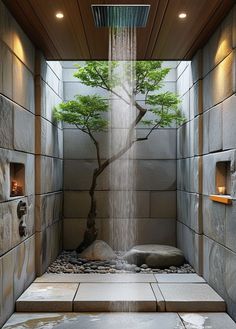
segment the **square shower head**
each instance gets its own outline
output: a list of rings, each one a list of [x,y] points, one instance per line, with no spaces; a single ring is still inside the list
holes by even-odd
[[[109,4],[100,5],[102,4],[91,5],[96,28],[97,27],[145,27],[147,22],[148,17],[150,8],[150,5],[142,4],[115,4],[117,5]]]

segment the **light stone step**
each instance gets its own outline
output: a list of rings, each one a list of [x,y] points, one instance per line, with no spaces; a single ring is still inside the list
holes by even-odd
[[[84,282],[80,283],[76,282],[34,282],[20,297],[16,303],[16,310],[22,312],[73,312],[106,312],[117,311],[157,312],[221,312],[225,312],[225,301],[206,283],[200,283],[197,278],[197,283],[186,282],[182,284],[183,276],[179,283],[175,283],[169,280],[168,283],[138,282],[128,280],[127,282]],[[172,280],[177,281],[173,276]],[[192,281],[196,280],[193,276]]]
[[[75,329],[79,328],[96,329],[121,329],[125,328],[130,329],[236,329],[236,323],[225,313],[143,313],[138,313],[56,313],[14,313],[3,327],[3,329],[35,328],[40,329],[50,328],[59,329]]]

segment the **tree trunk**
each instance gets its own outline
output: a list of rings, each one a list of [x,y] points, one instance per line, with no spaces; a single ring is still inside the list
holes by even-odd
[[[97,156],[99,168],[95,169],[93,173],[93,177],[92,182],[89,193],[91,199],[90,208],[87,219],[87,226],[85,231],[83,240],[76,250],[79,254],[80,253],[93,243],[96,240],[98,232],[95,221],[96,219],[96,206],[95,191],[97,183],[97,179],[99,176],[105,169],[108,166],[113,162],[118,159],[131,148],[134,143],[140,140],[144,140],[148,138],[143,138],[135,140],[128,138],[126,143],[122,149],[117,153],[112,156],[112,157],[101,163],[99,152],[99,146],[94,137],[90,135],[91,138],[95,144],[97,151]],[[146,112],[140,105],[136,103],[136,107],[139,111],[139,113],[132,125],[130,127],[129,137],[131,137],[132,130],[135,129],[136,125],[139,123]]]

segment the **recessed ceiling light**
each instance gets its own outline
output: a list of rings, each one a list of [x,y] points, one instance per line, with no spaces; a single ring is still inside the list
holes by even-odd
[[[65,15],[61,12],[57,12],[55,16],[57,17],[55,18],[62,19],[64,16]]]
[[[180,12],[182,13],[179,13],[178,17],[181,19],[185,19],[187,16],[188,15],[184,12]]]

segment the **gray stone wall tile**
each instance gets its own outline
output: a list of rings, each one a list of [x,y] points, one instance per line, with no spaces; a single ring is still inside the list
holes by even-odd
[[[214,240],[222,244],[225,244],[225,226],[226,206],[223,204],[211,201],[208,197],[209,196],[203,196],[203,231],[205,235]]]
[[[0,326],[2,326],[4,322],[3,316],[4,318],[3,311],[3,296],[1,295],[3,295],[1,292],[0,297]],[[2,279],[3,275],[2,260],[2,258],[0,258],[0,276]],[[0,290],[2,293],[3,289],[3,281],[1,278],[0,283]]]
[[[11,149],[13,148],[13,139],[12,134],[13,136],[13,107],[11,102],[10,102],[5,98],[1,96],[0,97],[0,147]]]
[[[36,193],[39,194],[48,193],[52,192],[59,191],[62,189],[63,176],[62,165],[63,164],[61,159],[48,157],[44,156],[36,156],[36,172],[38,172],[38,175],[36,177]]]
[[[35,109],[34,98],[34,78],[32,74],[18,58],[14,56],[13,59],[13,78],[14,76],[13,83],[13,100],[20,105],[25,108],[34,113]]]
[[[14,135],[13,133],[14,139],[14,148],[17,150],[32,153],[36,152],[35,151],[35,144],[34,140],[35,136],[35,116],[31,113],[29,111],[25,110],[19,106],[15,105],[14,106]]]
[[[176,218],[176,192],[174,191],[163,191],[159,192],[151,192],[150,199],[150,216],[153,218]]]
[[[106,241],[116,250],[119,245],[120,247],[120,238],[122,233],[125,239],[125,234],[131,234],[127,231],[127,227],[135,228],[134,238],[127,237],[129,243],[125,244],[127,249],[136,244],[145,244],[150,243],[157,244],[166,244],[175,246],[176,242],[175,238],[176,234],[176,219],[155,219],[147,218],[133,219],[133,222],[127,221],[127,219],[119,219],[114,221],[105,219],[97,218],[96,225],[98,229],[98,238]],[[63,235],[63,249],[72,250],[78,246],[82,239],[84,230],[86,226],[86,219],[70,218],[65,218],[63,224],[64,228]],[[124,242],[122,246],[124,249]]]
[[[13,56],[11,52],[3,42],[2,44],[2,57],[0,60],[2,63],[2,93],[6,96],[10,98],[12,98],[13,94]]]
[[[197,273],[201,274],[202,268],[201,269],[202,241],[202,235],[197,234],[195,233],[189,228],[185,225],[179,222],[177,222],[177,247],[183,250],[186,259],[195,269]]]
[[[191,64],[191,71],[192,79],[193,83],[195,83],[200,79],[202,78],[202,49],[199,49],[195,55],[194,56],[192,60],[190,66]]]
[[[10,316],[14,311],[15,302],[14,297],[14,251],[12,250],[6,254],[1,258],[2,262],[2,277],[1,275],[2,281],[2,298],[4,302],[3,301],[2,308],[2,319],[4,323]]]
[[[15,55],[29,68],[31,72],[34,72],[35,66],[34,68],[35,60],[35,50],[34,46],[16,21],[12,18],[12,26],[14,31],[13,38],[13,47],[12,49]]]
[[[203,121],[202,120],[203,124],[203,154],[205,154],[209,153],[209,111],[204,113],[203,113],[202,117]],[[195,153],[198,154],[200,153]]]
[[[220,104],[210,110],[209,113],[209,152],[213,152],[218,151],[222,149],[222,131],[223,133],[222,126],[222,104]]]
[[[234,148],[236,148],[236,127],[235,123],[236,117],[235,108],[236,102],[236,98],[234,95],[226,99],[223,103],[223,109],[222,113],[223,117],[223,148],[224,150]]]
[[[184,116],[187,122],[188,121],[190,120],[190,91],[187,91],[181,98],[181,102],[180,106],[182,113]]]
[[[225,246],[232,250],[232,251],[236,252],[235,235],[236,237],[236,202],[234,199],[231,206],[226,206],[225,209],[226,211],[224,219],[225,231]]]
[[[182,74],[183,72],[189,64],[189,61],[180,61],[177,67],[177,78],[179,78]]]
[[[221,62],[204,78],[203,83],[203,105],[204,111],[212,107],[221,102],[231,95],[235,92],[235,52],[233,51]]]
[[[185,94],[188,91],[192,84],[191,83],[191,68],[190,63],[189,61],[185,69],[182,74],[178,77],[177,84],[177,93],[181,96]]]
[[[36,117],[36,124],[39,136],[40,136],[36,141],[36,153],[48,156],[58,157],[62,158],[63,156],[63,131],[59,128],[48,121],[41,117]]]
[[[1,2],[0,5],[0,39],[4,41],[8,46],[11,50],[13,47],[13,22],[12,17],[5,5]]]
[[[54,193],[39,195],[36,196],[36,231],[41,231],[45,229],[47,227],[53,224],[53,223],[62,219],[62,207],[63,193],[61,192],[56,192],[58,193]]]
[[[90,199],[88,191],[65,191],[64,196],[64,216],[67,218],[83,218],[87,217],[89,211],[90,205]],[[115,206],[119,207],[122,198],[125,192],[121,191],[113,191],[111,196],[111,192],[107,191],[96,191],[95,195],[97,203],[97,217],[102,218],[108,218],[112,215],[109,205],[112,199],[115,200],[114,208]],[[149,192],[139,191],[131,194],[133,201],[134,207],[135,207],[133,215],[138,218],[147,217],[149,216],[149,207],[150,201],[149,196]],[[117,212],[116,207],[113,213],[119,213],[119,218],[124,218],[129,217],[129,209],[124,208]],[[160,215],[155,217],[161,217]]]
[[[75,74],[77,70],[74,66],[74,68],[63,68],[63,80],[65,83],[68,82],[78,82],[78,78],[74,77],[74,73]]]

